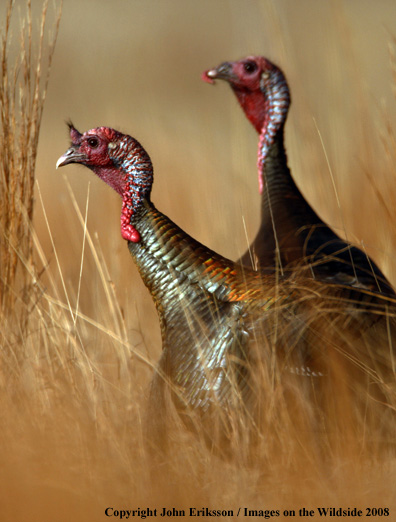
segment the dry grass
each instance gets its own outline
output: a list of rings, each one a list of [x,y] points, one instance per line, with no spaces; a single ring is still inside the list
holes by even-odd
[[[36,47],[29,5],[28,17],[21,41],[23,51],[13,66],[9,67],[10,3],[3,33],[1,101],[2,108],[1,193],[1,301],[2,305],[0,371],[0,516],[2,520],[106,520],[104,509],[170,508],[187,509],[191,507],[233,510],[237,512],[239,507],[259,510],[314,509],[320,506],[389,508],[395,513],[394,487],[396,476],[394,448],[370,422],[370,408],[375,419],[376,402],[367,402],[365,416],[362,420],[347,400],[344,388],[328,383],[328,415],[326,423],[320,423],[309,399],[312,391],[292,382],[288,385],[293,400],[287,400],[273,373],[260,383],[266,393],[266,422],[270,427],[251,449],[240,442],[231,459],[221,459],[209,452],[201,437],[192,437],[182,429],[175,429],[171,457],[156,468],[144,445],[143,420],[147,387],[159,349],[145,342],[145,330],[151,327],[143,315],[120,305],[122,289],[114,286],[99,239],[87,226],[89,193],[82,212],[72,191],[68,190],[67,208],[74,208],[73,223],[80,223],[81,234],[68,249],[79,254],[77,263],[74,255],[72,266],[77,284],[74,288],[65,274],[64,262],[53,234],[54,223],[46,219],[46,230],[38,232],[31,226],[36,153],[44,100],[55,37],[47,48],[44,27],[47,7],[45,3]],[[93,317],[85,313],[84,303],[103,295]],[[331,344],[330,328],[322,328],[323,347]],[[42,242],[48,238],[53,252],[51,260],[47,258]],[[46,216],[47,208],[38,189],[37,202]],[[82,274],[88,259],[90,263],[88,282],[83,281]],[[41,277],[37,276],[32,258],[45,269]],[[395,408],[396,401],[390,392],[385,398]],[[383,141],[392,144],[393,136],[390,129]],[[130,316],[137,317],[131,332]],[[56,36],[59,20],[52,27]]]
[[[2,144],[2,153],[0,159],[0,197],[2,201],[0,215],[0,315],[3,327],[10,331],[12,327],[8,322],[10,315],[18,314],[19,319],[16,334],[25,334],[29,311],[34,304],[34,281],[38,274],[33,274],[33,243],[31,230],[33,214],[35,172],[39,135],[50,70],[60,19],[60,14],[54,28],[54,35],[47,44],[45,25],[48,6],[48,2],[44,3],[38,37],[33,36],[31,1],[26,3],[27,19],[21,23],[19,48],[11,49],[11,39],[10,28],[14,2],[10,0],[7,8],[0,49],[1,59],[0,105],[1,109],[0,139]],[[17,58],[11,65],[8,59],[16,54]]]

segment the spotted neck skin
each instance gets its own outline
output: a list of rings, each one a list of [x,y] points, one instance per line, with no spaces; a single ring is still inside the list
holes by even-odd
[[[266,107],[264,112],[265,116],[260,135],[258,151],[258,170],[259,190],[261,195],[263,193],[264,183],[264,179],[266,172],[266,161],[271,149],[279,135],[283,138],[283,129],[287,116],[290,103],[290,94],[286,80],[282,72],[274,66],[272,70],[262,74],[260,85],[261,90],[264,95]]]
[[[132,223],[134,216],[142,205],[144,200],[149,200],[153,181],[153,169],[152,164],[148,155],[140,143],[129,136],[124,136],[122,139],[109,145],[109,155],[115,165],[119,167],[124,173],[124,186],[121,216],[121,234],[124,239],[136,243],[141,240],[141,236]]]

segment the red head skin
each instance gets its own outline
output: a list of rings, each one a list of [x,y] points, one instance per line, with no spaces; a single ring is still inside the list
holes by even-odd
[[[122,196],[124,192],[125,183],[123,175],[115,165],[109,154],[108,144],[121,139],[123,135],[112,129],[103,127],[92,129],[82,134],[70,123],[69,125],[71,142],[71,146],[65,154],[57,161],[57,167],[66,165],[72,163],[79,163],[86,166],[92,170],[104,181]]]
[[[123,199],[121,218],[121,233],[123,238],[129,241],[136,242],[140,241],[140,235],[136,229],[131,223],[131,218],[142,200],[150,195],[152,176],[152,169],[144,180],[143,186],[141,172],[145,176],[151,166],[150,160],[144,150],[136,140],[113,129],[106,127],[92,129],[82,134],[77,131],[72,124],[69,124],[71,143],[70,148],[58,159],[57,168],[71,163],[78,163],[86,166],[94,171],[96,175],[116,191]],[[142,157],[144,164],[145,170],[141,169]],[[122,164],[125,159],[126,165]]]
[[[263,179],[262,170],[268,150],[271,145],[278,130],[285,122],[290,101],[289,93],[286,81],[282,72],[277,67],[264,57],[250,56],[242,60],[234,62],[224,62],[217,67],[204,72],[201,79],[212,84],[217,78],[228,81],[248,119],[261,135],[258,154],[259,182],[260,193],[262,193],[264,180]]]
[[[234,62],[225,62],[216,68],[205,71],[202,75],[202,79],[208,83],[213,83],[217,79],[223,79],[228,81],[245,113],[259,134],[261,132],[265,118],[266,106],[266,100],[260,87],[261,77],[264,72],[270,70],[272,64],[263,57],[256,57],[250,56],[242,60]]]

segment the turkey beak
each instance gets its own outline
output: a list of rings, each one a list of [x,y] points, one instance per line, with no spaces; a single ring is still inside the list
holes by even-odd
[[[217,67],[213,69],[204,72],[202,76],[203,80],[209,83],[214,83],[214,81],[219,79],[231,82],[238,79],[236,75],[233,70],[233,65],[229,62],[224,62]]]
[[[58,168],[65,165],[73,163],[84,163],[87,159],[86,155],[80,152],[79,153],[79,148],[78,146],[74,146],[73,145],[57,160],[56,167],[57,168]]]

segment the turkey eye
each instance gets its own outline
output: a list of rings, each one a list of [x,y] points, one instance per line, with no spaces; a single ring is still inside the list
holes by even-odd
[[[96,148],[99,144],[99,142],[97,138],[89,138],[87,141],[88,145],[92,148]]]
[[[257,70],[257,65],[256,63],[252,61],[249,61],[244,64],[244,69],[247,73],[251,74]]]

